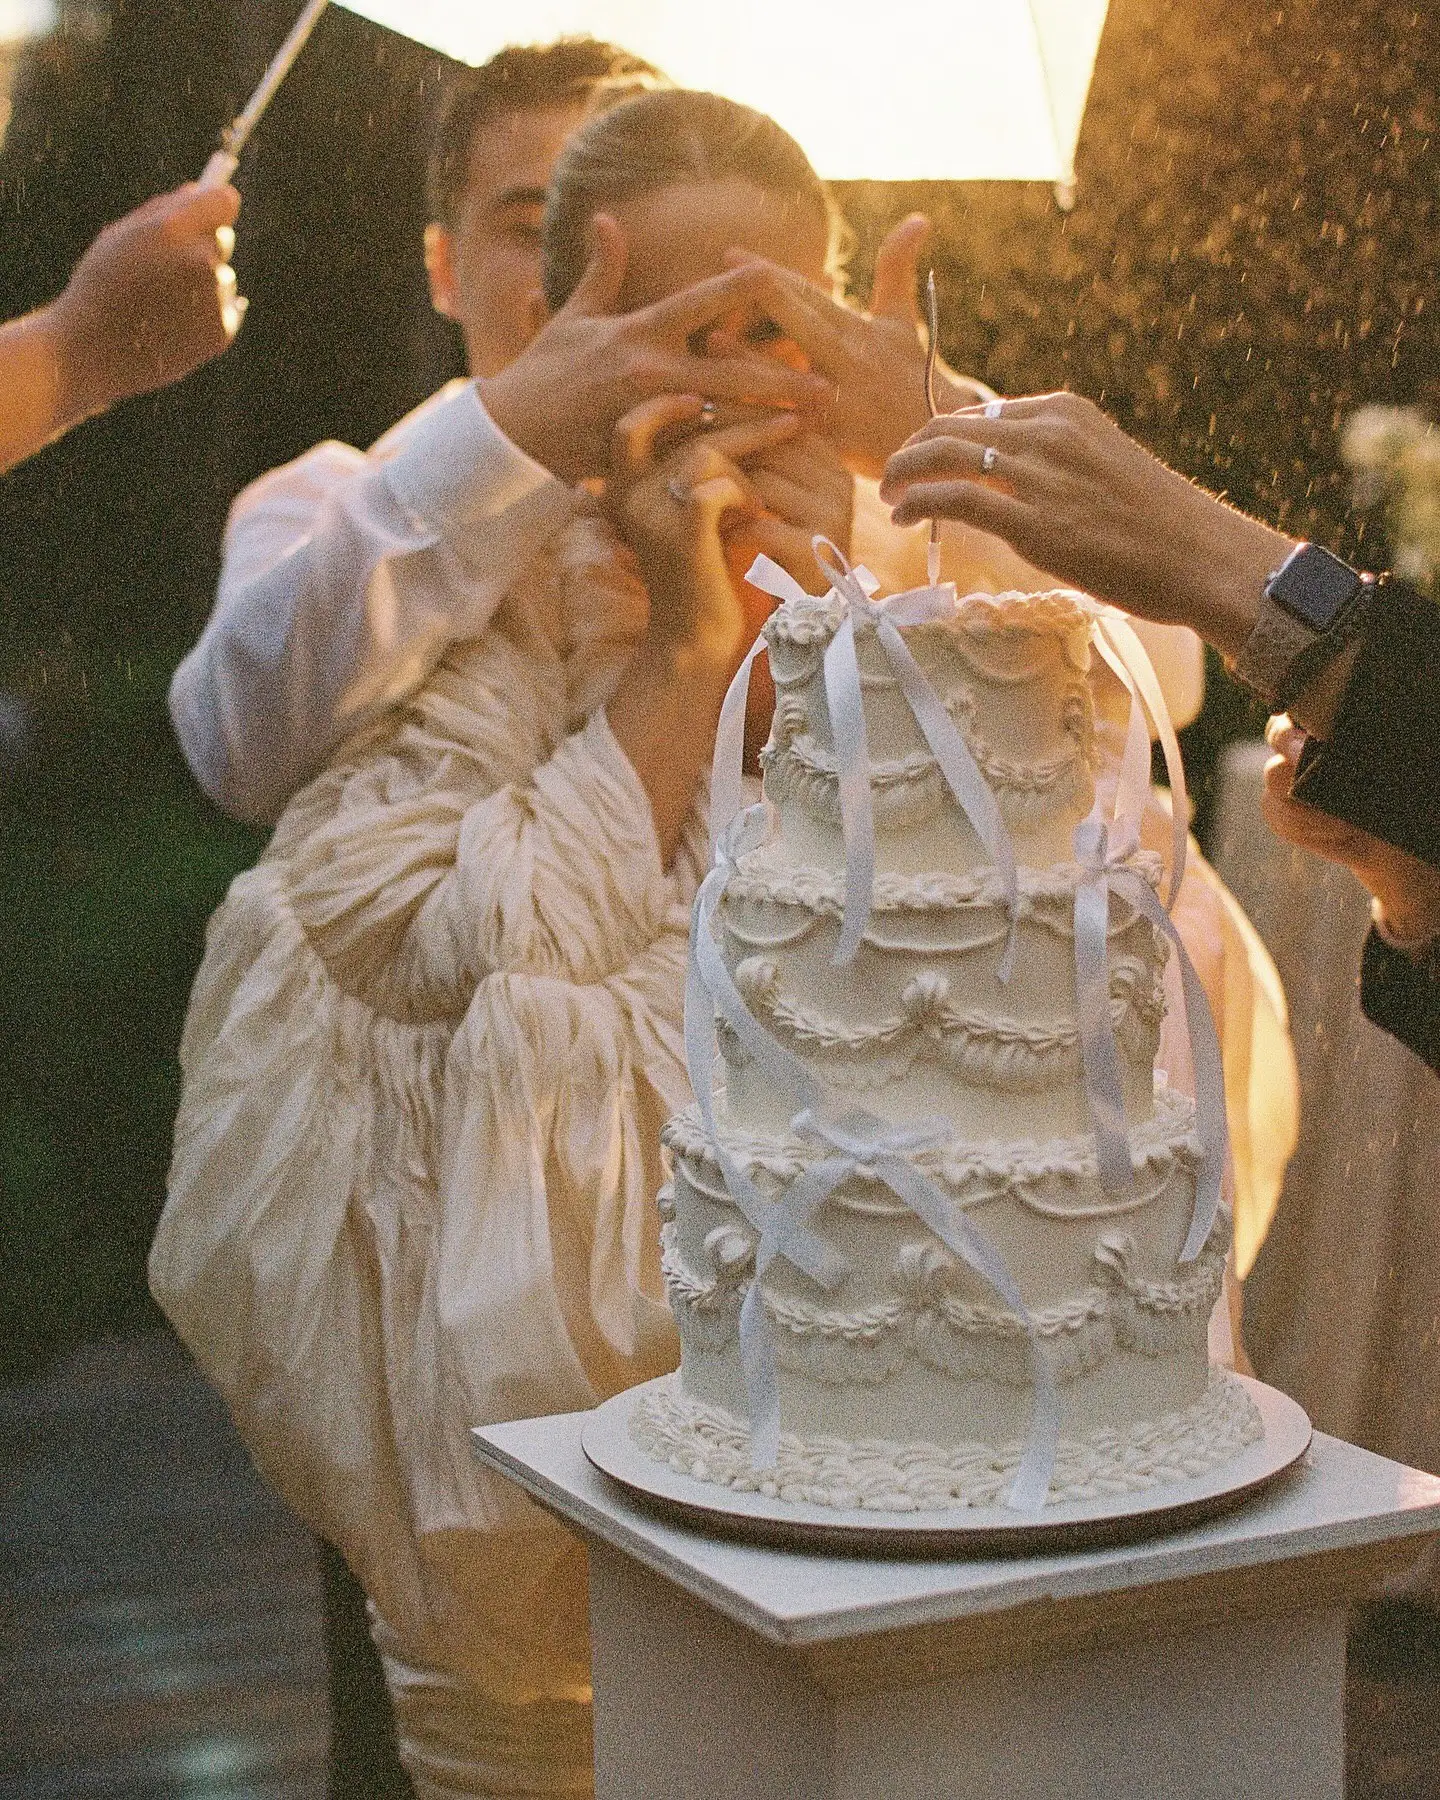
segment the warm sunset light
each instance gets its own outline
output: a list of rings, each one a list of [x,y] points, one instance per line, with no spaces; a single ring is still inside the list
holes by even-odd
[[[824,9],[769,0],[732,0],[721,19],[699,8],[656,0],[529,0],[520,7],[478,7],[465,0],[349,0],[351,10],[475,65],[506,43],[585,32],[614,41],[651,59],[682,84],[725,93],[773,115],[800,141],[821,173],[831,179],[1009,179],[1071,182],[1074,152],[1108,0],[955,0],[940,12],[927,0],[840,0]]]

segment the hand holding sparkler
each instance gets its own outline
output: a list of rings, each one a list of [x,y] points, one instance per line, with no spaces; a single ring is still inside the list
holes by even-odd
[[[117,400],[170,384],[226,349],[244,312],[234,297],[234,274],[228,262],[240,200],[234,188],[187,185],[152,199],[101,232],[86,252],[53,307],[65,403],[79,415],[99,410]]]
[[[62,293],[47,306],[0,329],[0,385],[8,395],[0,430],[0,471],[13,466],[74,425],[123,398],[160,388],[186,375],[227,348],[243,315],[228,260],[241,198],[229,185],[206,188],[191,183],[154,197],[100,232],[81,258]]]

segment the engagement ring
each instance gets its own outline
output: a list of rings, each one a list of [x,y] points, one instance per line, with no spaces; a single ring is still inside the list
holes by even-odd
[[[702,404],[699,414],[699,422],[701,426],[707,428],[715,424],[718,414],[717,406],[713,400],[705,399]]]
[[[986,403],[983,410],[983,416],[987,419],[996,419],[1001,416],[1004,403],[1003,399],[995,398]]]
[[[983,450],[981,461],[981,472],[988,474],[993,471],[999,459],[998,450],[993,446],[986,446]]]

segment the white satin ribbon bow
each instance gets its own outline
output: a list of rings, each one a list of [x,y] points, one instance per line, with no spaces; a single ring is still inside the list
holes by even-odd
[[[994,1291],[1015,1316],[1029,1339],[1034,1387],[1031,1424],[1023,1457],[1005,1504],[1017,1511],[1038,1512],[1043,1508],[1053,1471],[1059,1432],[1058,1397],[1053,1373],[1034,1321],[1000,1253],[973,1225],[964,1210],[944,1195],[910,1160],[911,1153],[949,1138],[953,1128],[942,1118],[921,1120],[909,1125],[890,1125],[864,1112],[852,1112],[835,1119],[821,1118],[807,1109],[797,1114],[791,1125],[797,1134],[824,1145],[832,1154],[807,1169],[791,1186],[808,1213],[862,1168],[880,1180],[960,1259]]]
[[[817,564],[847,611],[824,656],[824,681],[835,747],[846,870],[841,931],[832,962],[842,965],[852,961],[868,927],[873,897],[875,850],[870,765],[855,636],[857,625],[872,625],[886,659],[949,788],[1001,876],[1010,917],[1010,934],[998,976],[1007,982],[1013,970],[1018,909],[1018,884],[1013,846],[993,794],[964,739],[901,636],[899,627],[954,617],[957,599],[953,584],[932,585],[873,600],[878,583],[864,566],[852,567],[838,547],[819,534],[812,540]],[[736,674],[721,710],[711,788],[712,828],[716,841],[740,806],[744,714],[751,668],[764,638],[754,644]],[[806,600],[805,592],[788,572],[761,554],[745,577],[753,586],[779,600]]]
[[[727,1190],[751,1225],[824,1289],[834,1289],[848,1272],[842,1258],[807,1229],[784,1195],[778,1203],[765,1197],[729,1154],[718,1133],[714,1112],[715,1017],[717,1012],[737,1038],[744,1053],[799,1106],[823,1104],[823,1089],[803,1063],[779,1043],[749,1011],[731,976],[714,935],[713,921],[725,883],[739,856],[764,839],[765,809],[757,804],[734,819],[717,849],[715,863],[700,887],[692,914],[684,1012],[684,1036],[687,1070],[710,1142],[718,1159]]]

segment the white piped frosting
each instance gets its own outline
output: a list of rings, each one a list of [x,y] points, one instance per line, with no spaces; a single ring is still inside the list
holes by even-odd
[[[1011,922],[1004,885],[946,786],[869,626],[855,633],[870,764],[877,865],[868,928],[850,965],[833,963],[844,901],[845,855],[822,658],[844,615],[835,596],[782,603],[765,627],[779,698],[763,771],[778,830],[730,870],[715,921],[722,954],[749,1012],[833,1097],[896,1126],[942,1118],[952,1127],[908,1154],[927,1180],[990,1239],[1019,1285],[1058,1385],[1062,1439],[1051,1499],[1132,1491],[1210,1469],[1256,1435],[1259,1420],[1241,1389],[1208,1381],[1207,1320],[1221,1286],[1230,1223],[1223,1212],[1200,1258],[1180,1267],[1200,1156],[1192,1103],[1154,1077],[1167,943],[1134,906],[1111,900],[1108,989],[1137,1182],[1122,1202],[1101,1187],[1080,1054],[1074,974],[1075,828],[1094,802],[1088,607],[1071,594],[969,596],[949,622],[908,627],[905,640],[994,791],[1019,861],[1015,973],[1000,979]],[[756,1233],[729,1196],[715,1147],[693,1107],[664,1129],[676,1173],[662,1197],[664,1278],[683,1341],[681,1376],[635,1416],[634,1433],[646,1451],[699,1478],[838,1506],[950,1508],[995,1503],[1018,1461],[1033,1398],[1030,1347],[1020,1322],[871,1169],[855,1168],[809,1222],[846,1270],[838,1288],[824,1291],[781,1255],[762,1275],[762,1309],[775,1351],[781,1410],[781,1461],[764,1476],[750,1467],[738,1317],[755,1272]],[[724,1087],[714,1098],[720,1144],[761,1192],[772,1199],[828,1152],[791,1129],[790,1103],[721,1023]],[[1156,889],[1160,860],[1141,850],[1131,864]]]

